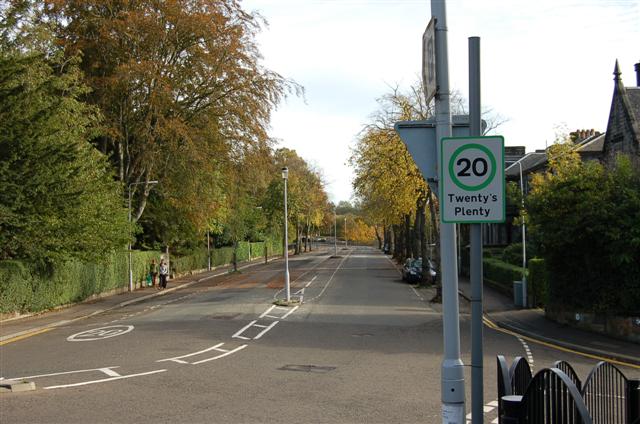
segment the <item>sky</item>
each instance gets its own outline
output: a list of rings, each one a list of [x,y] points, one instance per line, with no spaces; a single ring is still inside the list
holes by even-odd
[[[525,146],[528,152],[544,148],[563,134],[579,129],[594,129],[605,132],[613,91],[613,72],[615,61],[619,62],[625,86],[636,86],[634,64],[640,62],[640,0],[446,0],[447,16],[450,87],[468,98],[468,37],[477,36],[481,39],[481,62],[482,106],[508,120],[493,133],[504,136],[506,146]],[[430,0],[242,0],[244,10],[260,13],[269,24],[256,36],[265,66],[304,86],[305,97],[289,97],[273,115],[270,135],[279,141],[279,146],[295,149],[304,159],[322,172],[331,201],[352,200],[353,170],[347,165],[359,133],[378,107],[376,100],[396,86],[406,89],[421,77],[422,35],[431,16]]]

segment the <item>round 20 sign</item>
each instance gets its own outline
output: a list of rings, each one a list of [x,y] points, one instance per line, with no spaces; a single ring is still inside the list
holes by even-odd
[[[470,137],[441,138],[441,164],[440,168],[441,194],[440,200],[441,206],[441,220],[445,223],[495,223],[504,222],[505,218],[504,145],[504,139],[500,136]]]

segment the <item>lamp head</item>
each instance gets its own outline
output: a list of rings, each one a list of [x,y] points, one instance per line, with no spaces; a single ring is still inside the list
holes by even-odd
[[[283,167],[282,170],[282,178],[286,180],[287,178],[288,180],[288,169],[287,167]]]

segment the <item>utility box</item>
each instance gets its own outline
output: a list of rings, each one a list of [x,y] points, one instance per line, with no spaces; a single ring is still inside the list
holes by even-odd
[[[514,302],[515,306],[522,307],[524,307],[523,296],[523,285],[522,281],[513,281],[513,292]]]

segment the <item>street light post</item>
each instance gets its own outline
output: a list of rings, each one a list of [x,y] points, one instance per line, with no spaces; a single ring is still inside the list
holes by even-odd
[[[334,255],[337,256],[337,220],[335,208],[334,210]]]
[[[347,218],[345,215],[344,221],[344,225],[345,243],[345,248],[349,247],[348,246],[347,235]]]
[[[129,288],[129,292],[133,291],[132,261],[132,246],[131,242],[132,234],[131,228],[132,224],[132,217],[131,202],[132,204],[131,188],[132,186],[142,184],[153,185],[159,182],[154,180],[155,181],[130,183],[128,186],[128,221],[129,233],[128,254]]]
[[[526,265],[526,232],[525,225],[524,216],[521,216],[522,222],[521,226],[522,230],[522,257],[523,255],[522,264],[522,278],[523,300],[523,305],[526,309],[528,305],[527,294]],[[524,209],[524,195],[523,182],[522,167],[521,160],[518,160],[520,181],[521,199],[521,205],[523,211]]]
[[[288,169],[287,167],[282,167],[282,177],[284,181],[284,243],[285,275],[285,279],[286,301],[290,303],[290,280],[288,262],[288,224],[287,201],[287,191]]]

